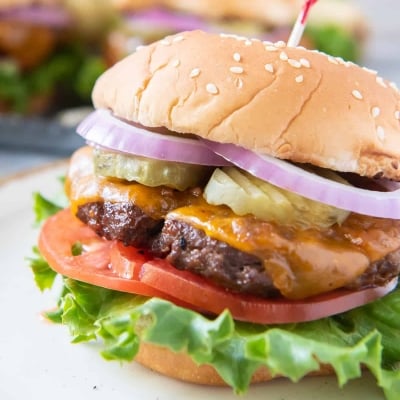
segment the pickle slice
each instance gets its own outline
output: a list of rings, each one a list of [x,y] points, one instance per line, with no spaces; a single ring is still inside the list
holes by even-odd
[[[208,203],[216,205],[224,204],[231,208],[238,215],[252,214],[261,219],[269,221],[273,221],[283,224],[292,224],[305,228],[313,226],[326,228],[336,223],[340,224],[346,219],[350,212],[309,199],[273,185],[235,167],[226,167],[221,169],[216,169],[205,187],[204,196]],[[340,177],[332,172],[326,178],[344,181]]]
[[[103,149],[95,148],[93,154],[95,173],[102,176],[109,177],[138,182],[144,185],[153,187],[162,185],[182,191],[188,188],[204,184],[212,173],[213,168],[201,165],[182,163],[153,159],[141,156],[126,155],[122,153],[112,152]]]

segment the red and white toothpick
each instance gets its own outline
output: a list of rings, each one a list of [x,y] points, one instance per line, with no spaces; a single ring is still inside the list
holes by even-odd
[[[291,47],[296,47],[299,43],[303,34],[305,27],[308,15],[311,8],[318,0],[307,0],[299,14],[291,32],[287,45]]]

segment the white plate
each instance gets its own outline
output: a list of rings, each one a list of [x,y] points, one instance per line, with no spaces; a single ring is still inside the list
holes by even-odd
[[[323,400],[352,399],[375,400],[384,398],[371,376],[367,376],[351,383],[338,390],[335,378],[307,378],[297,385],[281,379],[265,384],[256,385],[243,397],[236,397],[230,389],[203,387],[171,380],[145,369],[138,365],[104,361],[93,344],[71,344],[66,327],[51,324],[41,319],[40,312],[55,303],[52,293],[41,294],[35,286],[26,258],[31,254],[31,247],[35,244],[37,233],[33,227],[32,192],[37,191],[52,197],[60,188],[57,178],[64,174],[66,165],[57,163],[43,169],[11,178],[0,183],[0,396],[1,400],[40,399],[68,400],[75,399],[129,399],[178,400],[216,398],[220,400],[256,400],[260,399],[277,400]]]

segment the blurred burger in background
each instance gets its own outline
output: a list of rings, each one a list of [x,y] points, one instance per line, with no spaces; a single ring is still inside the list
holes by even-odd
[[[147,44],[177,32],[198,29],[206,31],[231,33],[273,41],[287,40],[293,23],[303,5],[304,0],[255,0],[251,2],[236,0],[63,0],[0,0],[0,112],[48,115],[67,108],[91,105],[90,97],[95,81],[102,72],[135,50],[137,46]],[[324,0],[315,5],[301,44],[310,49],[317,49],[346,60],[359,61],[367,34],[367,24],[361,11],[348,1],[336,0]]]
[[[109,28],[115,24],[115,13],[107,0],[90,1],[64,0],[2,0],[0,4],[0,112],[10,112],[24,114],[46,114],[62,108],[90,103],[90,94],[95,81],[106,67],[101,53],[102,43]]]
[[[167,35],[186,30],[201,29],[206,31],[231,33],[273,41],[287,40],[292,26],[304,2],[303,0],[256,0],[249,2],[237,0],[111,0],[115,8],[124,16],[117,28],[108,37],[106,49],[106,59],[109,66],[132,52],[137,46],[150,43]],[[364,15],[351,1],[335,0],[327,0],[316,3],[302,42],[305,47],[322,51],[349,61],[358,61],[362,53],[362,48],[366,38],[368,29]]]

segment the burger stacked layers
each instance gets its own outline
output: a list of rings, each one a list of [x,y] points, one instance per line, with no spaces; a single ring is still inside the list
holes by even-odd
[[[400,180],[399,164],[400,132],[400,94],[395,86],[371,71],[322,53],[238,36],[194,31],[171,36],[142,48],[117,64],[99,78],[92,93],[96,110],[77,129],[90,145],[73,154],[65,183],[70,206],[46,220],[40,233],[39,250],[52,269],[41,268],[42,288],[51,286],[56,271],[63,276],[65,286],[58,310],[48,315],[54,320],[69,325],[75,341],[103,338],[106,358],[136,360],[165,374],[182,379],[209,384],[223,381],[242,392],[249,383],[281,375],[297,380],[310,373],[336,373],[341,383],[360,375],[362,365],[370,369],[390,400],[399,395],[398,347],[400,298],[396,280],[400,272],[400,201],[396,181]]]

